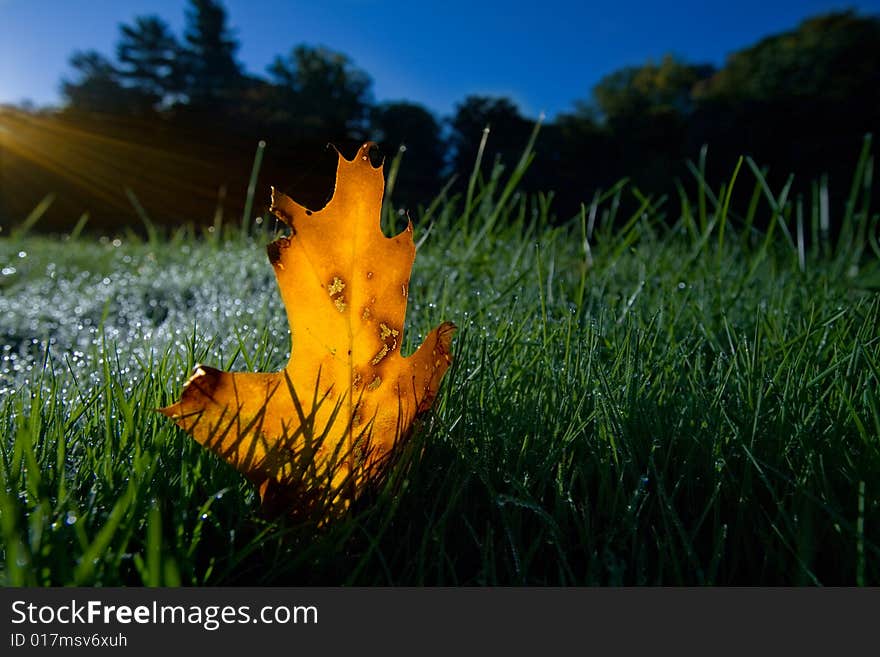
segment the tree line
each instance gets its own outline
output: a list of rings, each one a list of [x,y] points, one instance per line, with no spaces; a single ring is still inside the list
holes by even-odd
[[[485,126],[492,128],[481,162],[485,176],[498,161],[511,167],[517,160],[536,123],[507,98],[472,95],[460,101],[451,117],[439,118],[422,106],[407,101],[379,103],[373,101],[371,77],[344,54],[326,48],[298,45],[274,59],[263,76],[247,73],[237,58],[238,43],[231,32],[226,12],[219,0],[189,0],[183,36],[179,39],[160,16],[141,16],[121,26],[113,60],[91,50],[71,55],[72,75],[62,80],[63,107],[51,117],[86,134],[91,130],[144,148],[132,152],[125,179],[105,196],[130,188],[142,193],[141,203],[173,219],[174,213],[200,213],[187,221],[206,217],[203,209],[219,199],[237,207],[257,140],[269,142],[263,176],[273,183],[285,182],[296,196],[319,207],[326,200],[333,157],[314,163],[315,154],[328,142],[350,151],[365,139],[377,140],[387,156],[406,146],[396,194],[401,203],[412,205],[429,200],[451,177],[453,191],[471,176]],[[554,191],[558,216],[566,219],[596,190],[627,176],[644,193],[666,193],[693,178],[685,166],[707,145],[709,182],[729,176],[739,155],[748,154],[765,167],[771,184],[781,184],[793,171],[803,194],[810,180],[827,173],[832,194],[845,195],[863,136],[880,126],[880,18],[844,11],[809,18],[789,32],[770,36],[729,56],[722,67],[685,61],[672,55],[607,74],[573,110],[540,127],[535,160],[523,182],[525,190]],[[164,150],[194,158],[192,165],[168,162],[156,154]],[[75,189],[75,181],[58,179],[54,184]],[[31,162],[28,175],[40,176],[38,164]],[[72,151],[104,146],[83,142]],[[172,182],[155,169],[175,171]],[[175,191],[190,190],[185,203]],[[122,173],[105,169],[104,177]]]

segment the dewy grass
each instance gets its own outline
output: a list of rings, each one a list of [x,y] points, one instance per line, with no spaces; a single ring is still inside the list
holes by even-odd
[[[734,184],[753,190],[749,202],[738,208],[730,189],[711,190],[697,165],[673,201],[644,196],[626,181],[600,194],[568,223],[552,220],[548,197],[524,197],[512,185],[531,157],[508,175],[499,164],[488,181],[475,178],[467,193],[468,221],[460,222],[466,199],[445,196],[413,216],[422,242],[412,277],[404,352],[442,319],[458,324],[453,366],[433,412],[421,421],[412,444],[381,489],[331,525],[262,517],[254,488],[154,410],[172,401],[196,361],[226,369],[268,370],[283,367],[289,347],[285,315],[262,246],[271,238],[227,228],[203,235],[188,227],[168,236],[55,239],[24,232],[0,242],[0,533],[0,578],[6,585],[429,584],[880,584],[880,318],[878,222],[863,193],[872,162],[864,150],[846,209],[828,208],[826,182],[817,183],[812,199],[787,199],[786,190],[770,190],[757,166],[742,167]],[[392,199],[386,206],[386,226],[398,218]]]

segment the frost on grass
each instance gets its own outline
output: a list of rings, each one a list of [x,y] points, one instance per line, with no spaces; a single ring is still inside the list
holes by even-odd
[[[281,364],[288,352],[288,329],[278,311],[281,307],[271,276],[254,257],[235,257],[242,252],[258,252],[261,246],[253,242],[238,242],[216,251],[207,247],[168,247],[157,253],[144,244],[119,242],[89,243],[84,240],[75,244],[76,257],[70,258],[70,245],[41,238],[18,264],[15,274],[5,276],[0,301],[0,391],[9,392],[39,380],[44,364],[58,374],[69,370],[81,389],[100,382],[103,357],[111,358],[111,371],[131,382],[144,373],[144,367],[168,354],[185,362],[190,354],[226,363],[235,357],[240,363],[246,356],[266,364]],[[0,261],[6,262],[11,254],[0,251]],[[218,336],[207,342],[202,336]]]
[[[34,391],[48,370],[59,385],[52,388],[64,398],[76,398],[103,381],[103,359],[108,356],[111,372],[128,386],[150,374],[151,365],[170,353],[170,370],[179,380],[160,381],[169,391],[186,378],[190,359],[237,367],[279,368],[285,363],[290,349],[289,329],[272,271],[260,257],[270,236],[259,236],[246,240],[238,239],[215,247],[200,241],[155,249],[136,240],[82,238],[73,244],[51,238],[33,237],[20,244],[0,243],[0,396],[26,388]],[[406,341],[423,339],[421,315],[438,315],[435,303],[408,305],[414,328]],[[413,285],[424,285],[425,273],[436,269],[435,262],[420,262],[420,274],[413,277]]]

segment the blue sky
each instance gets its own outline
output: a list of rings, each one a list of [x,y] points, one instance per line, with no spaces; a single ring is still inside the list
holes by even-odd
[[[241,43],[239,58],[249,72],[262,74],[273,57],[300,43],[322,45],[344,52],[372,76],[376,101],[406,99],[421,103],[443,116],[468,94],[506,95],[514,99],[528,116],[544,111],[551,117],[572,109],[575,100],[587,98],[593,85],[608,72],[671,52],[692,61],[722,64],[726,55],[770,34],[795,27],[805,16],[853,6],[864,14],[880,15],[880,0],[743,0],[736,2],[665,1],[564,2],[557,0],[496,2],[448,0],[440,2],[360,0],[314,1],[226,0],[230,23]],[[186,0],[0,0],[0,103],[29,99],[40,105],[58,103],[59,80],[69,69],[66,61],[73,50],[93,48],[111,56],[121,22],[129,22],[136,15],[156,13],[181,34]]]

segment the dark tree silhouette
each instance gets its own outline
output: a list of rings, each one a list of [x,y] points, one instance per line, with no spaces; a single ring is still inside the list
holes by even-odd
[[[430,199],[444,178],[456,173],[459,186],[467,185],[485,126],[491,129],[480,172],[485,178],[498,158],[509,168],[517,162],[534,125],[508,98],[467,96],[441,124],[424,108],[403,101],[373,106],[370,77],[343,54],[326,48],[299,45],[273,61],[266,76],[246,75],[236,59],[237,45],[220,0],[188,0],[185,33],[180,45],[161,18],[147,15],[121,27],[115,62],[94,51],[73,53],[71,74],[61,82],[66,108],[51,118],[72,124],[80,132],[107,134],[120,143],[148,144],[152,150],[196,154],[203,164],[198,183],[191,165],[174,180],[187,187],[186,199],[202,205],[183,208],[179,194],[172,209],[188,217],[212,215],[219,185],[227,185],[229,206],[241,202],[234,182],[248,177],[257,140],[269,142],[260,175],[266,180],[290,182],[289,192],[319,208],[332,189],[335,155],[314,156],[329,141],[350,154],[357,142],[371,135],[389,157],[402,145],[407,146],[394,200],[409,207]],[[669,193],[676,178],[693,183],[684,161],[696,158],[703,143],[709,146],[707,180],[712,186],[729,177],[737,158],[745,153],[769,168],[769,186],[778,190],[791,172],[798,173],[789,198],[811,193],[810,181],[828,172],[833,203],[840,203],[848,190],[863,135],[880,127],[880,17],[840,12],[808,19],[793,30],[767,38],[732,55],[720,70],[670,57],[609,73],[574,110],[543,126],[537,140],[535,161],[520,184],[523,191],[554,191],[557,216],[568,218],[599,187],[605,187],[626,175],[647,193]],[[160,167],[141,165],[135,176],[122,179],[121,167],[103,172],[108,190],[136,187],[146,204],[168,202],[167,184],[150,186],[147,178]],[[89,140],[95,161],[110,161],[119,156],[102,140]],[[97,210],[93,189],[82,188],[76,206]],[[47,180],[38,184],[34,173],[31,187],[58,190],[76,183]],[[21,193],[21,205],[8,212],[27,213],[39,199]],[[749,184],[741,184],[733,193],[750,195]],[[116,216],[120,208],[108,206],[106,216]],[[52,207],[61,207],[66,191]],[[160,189],[151,199],[146,189]]]
[[[372,81],[366,73],[355,67],[346,55],[321,47],[312,47],[301,45],[296,47],[285,57],[276,57],[268,69],[271,80],[277,87],[277,101],[291,126],[301,137],[334,141],[347,138],[360,139],[365,135],[367,112],[371,99]]]
[[[121,84],[118,71],[108,59],[96,51],[77,51],[70,57],[70,64],[77,74],[74,79],[62,79],[61,90],[68,109],[74,112],[125,115],[132,114],[141,103],[135,91],[126,88]]]
[[[397,197],[409,202],[427,199],[438,190],[444,168],[444,146],[441,136],[441,126],[432,113],[420,105],[407,102],[390,102],[373,107],[370,113],[372,136],[379,143],[386,156],[391,157],[402,147],[406,149],[400,174]]]
[[[463,185],[473,170],[484,128],[489,127],[490,133],[483,157],[481,170],[488,173],[497,157],[507,166],[511,168],[517,162],[527,141],[534,123],[524,118],[515,104],[507,98],[500,98],[472,95],[457,105],[455,114],[450,121],[451,132],[449,142],[451,153],[451,168]]]
[[[709,65],[693,65],[668,54],[658,64],[650,60],[641,66],[623,68],[602,78],[592,91],[592,104],[581,104],[571,120],[582,119],[589,122],[597,115],[613,139],[606,143],[607,152],[603,154],[605,166],[619,177],[630,176],[644,189],[655,191],[667,189],[674,175],[680,173],[685,159],[694,156],[688,136],[689,118],[695,110],[693,91],[696,85],[708,79],[715,70]]]
[[[190,5],[186,12],[185,46],[181,56],[185,85],[184,89],[190,104],[196,108],[209,107],[216,111],[219,105],[229,102],[241,89],[243,81],[242,69],[235,57],[239,44],[233,37],[227,25],[227,15],[223,6],[215,0],[190,0]]]
[[[578,211],[581,203],[589,200],[589,195],[597,188],[607,188],[629,172],[623,172],[615,140],[610,131],[596,119],[586,105],[582,105],[576,113],[559,115],[554,122],[541,128],[536,146],[538,159],[529,172],[533,187],[545,191],[553,191],[555,195],[555,208],[559,215],[567,217]]]
[[[730,55],[724,67],[699,89],[700,97],[707,98],[765,102],[770,100],[795,98],[808,99],[822,98],[835,102],[850,102],[854,98],[864,98],[864,104],[877,108],[880,95],[880,17],[860,17],[850,10],[807,19],[795,30],[766,38],[753,46]]]
[[[766,38],[755,45],[731,55],[723,68],[695,89],[699,109],[692,118],[690,129],[692,144],[708,143],[715,163],[728,168],[739,154],[750,154],[759,163],[769,165],[771,185],[778,189],[790,173],[798,173],[791,196],[809,192],[809,181],[825,173],[829,174],[832,201],[840,201],[847,192],[855,161],[865,132],[875,132],[880,124],[880,17],[861,17],[850,11],[815,17],[804,21],[795,30]]]
[[[118,74],[124,84],[139,91],[152,110],[173,98],[181,89],[181,72],[178,60],[180,53],[180,46],[167,24],[157,16],[137,16],[132,25],[120,24],[120,38],[116,50],[119,63]]]
[[[695,85],[709,78],[715,70],[711,65],[695,65],[684,62],[669,53],[657,64],[650,60],[640,67],[626,67],[603,77],[593,90],[593,99],[600,116],[610,122],[651,113],[688,115],[694,110],[693,90]]]

